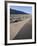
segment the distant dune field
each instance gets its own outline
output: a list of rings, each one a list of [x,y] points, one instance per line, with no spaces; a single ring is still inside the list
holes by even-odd
[[[32,16],[29,14],[11,14],[10,17],[10,21],[11,23],[15,21],[15,20],[20,21],[27,19],[28,18]]]

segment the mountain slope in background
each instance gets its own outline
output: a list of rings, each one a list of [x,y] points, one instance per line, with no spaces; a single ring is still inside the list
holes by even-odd
[[[10,10],[10,14],[29,14],[22,11],[11,9]]]

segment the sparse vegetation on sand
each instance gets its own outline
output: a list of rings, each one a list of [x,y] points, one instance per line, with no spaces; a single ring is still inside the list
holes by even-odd
[[[30,17],[32,16],[29,14],[11,14],[10,17],[10,23],[13,23],[25,20]]]

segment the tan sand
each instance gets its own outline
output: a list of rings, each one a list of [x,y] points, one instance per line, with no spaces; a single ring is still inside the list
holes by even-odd
[[[24,25],[25,24],[32,18],[29,18],[27,19],[26,20],[15,23],[11,23],[10,26],[10,39],[12,40],[17,34]]]

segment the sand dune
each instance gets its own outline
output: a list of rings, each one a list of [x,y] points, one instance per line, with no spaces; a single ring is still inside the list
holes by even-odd
[[[17,34],[14,38],[13,40],[17,40],[24,39],[32,39],[32,19],[30,19],[29,22],[28,22],[25,24],[24,25]]]
[[[19,31],[20,33],[20,29],[24,26],[24,24],[28,23],[31,18],[32,17],[26,19],[26,20],[15,23],[11,23],[10,26],[10,39],[12,40],[18,33]]]

